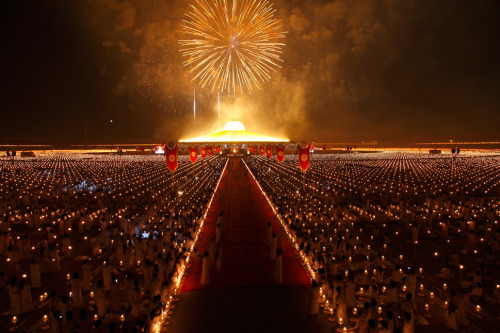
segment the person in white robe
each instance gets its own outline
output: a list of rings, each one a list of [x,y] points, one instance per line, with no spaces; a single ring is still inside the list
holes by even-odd
[[[397,304],[399,301],[398,297],[398,293],[397,286],[395,281],[390,281],[389,287],[388,287],[385,299],[384,298],[384,303],[387,304]]]
[[[137,280],[134,283],[134,288],[130,289],[129,292],[129,300],[131,307],[131,313],[130,313],[133,318],[137,318],[139,315],[141,304],[141,292],[139,288],[139,284]]]
[[[347,308],[351,308],[356,306],[356,305],[355,284],[351,276],[350,276],[345,284],[345,290],[346,304]]]
[[[10,302],[10,313],[13,315],[19,315],[22,313],[21,300],[21,293],[17,285],[16,284],[16,280],[12,279],[8,287]]]
[[[409,313],[410,312],[404,312],[403,315],[402,332],[405,333],[414,333],[414,316]]]
[[[71,282],[70,280],[71,285],[72,299],[73,304],[76,308],[82,305],[82,302],[81,281],[77,272],[75,272],[72,277]]]
[[[90,291],[91,287],[92,272],[90,262],[86,259],[85,259],[81,268],[82,268],[82,285],[84,290],[89,291]]]
[[[271,245],[272,239],[272,226],[270,222],[268,222],[266,229],[266,243],[269,247]]]
[[[32,300],[31,292],[31,288],[29,284],[26,279],[22,278],[20,283],[21,303],[22,314],[23,313],[27,313],[32,312],[34,308]]]
[[[413,298],[415,298],[416,287],[417,279],[415,272],[413,269],[410,269],[408,275],[407,275],[405,280],[405,284],[407,288],[407,292],[411,293]]]
[[[102,263],[104,264],[97,269],[96,270],[96,276],[102,269],[102,274],[103,278],[102,282],[103,282],[105,292],[106,291],[111,291],[112,274],[119,274],[119,272],[110,264],[108,260],[106,260]]]
[[[221,242],[222,238],[222,225],[219,223],[217,223],[216,232],[216,244],[219,244]]]
[[[346,296],[346,292],[342,291],[341,286],[337,287],[336,308],[336,313],[337,323],[342,323],[340,322],[346,323],[347,319],[347,311]]]
[[[277,241],[277,240],[275,232],[274,234],[273,232],[272,237],[271,246],[269,252],[270,261],[271,260],[276,260]]]
[[[456,306],[451,300],[448,304],[446,316],[446,321],[447,327],[451,330],[457,330],[458,328],[456,317]]]
[[[319,313],[319,297],[320,299],[319,291],[319,287],[316,281],[314,280],[313,279],[309,294],[309,312],[308,317],[312,316],[317,317],[318,313]]]
[[[210,266],[209,255],[207,251],[206,251],[203,256],[202,268],[202,272],[200,280],[200,283],[203,285],[207,285],[209,282],[209,274]]]
[[[364,306],[364,307],[361,314],[358,319],[354,328],[353,327],[353,331],[355,331],[359,330],[360,333],[364,333],[369,332],[369,326],[370,314],[371,310],[370,303],[366,302],[365,301]]]
[[[151,282],[150,285],[150,297],[152,298],[161,294],[161,282],[156,272],[154,272],[152,276]]]
[[[106,294],[104,290],[102,280],[98,280],[97,282],[97,286],[94,293],[95,297],[95,301],[97,306],[98,312],[98,316],[101,317],[105,316],[106,312]]]
[[[37,263],[36,263],[34,259],[31,260],[30,269],[30,274],[31,284],[32,288],[40,288],[41,286],[41,282],[40,265]]]

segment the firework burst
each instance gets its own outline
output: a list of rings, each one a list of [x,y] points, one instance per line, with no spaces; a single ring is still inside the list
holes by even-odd
[[[259,87],[261,83],[270,80],[272,72],[279,67],[281,51],[284,44],[279,42],[284,39],[285,35],[280,21],[274,18],[275,11],[267,0],[197,0],[191,5],[191,10],[183,21],[180,31],[186,38],[178,40],[183,57],[187,58],[183,63],[189,70],[193,80],[199,82],[200,86],[210,88],[212,92],[222,92],[230,94],[249,92]]]

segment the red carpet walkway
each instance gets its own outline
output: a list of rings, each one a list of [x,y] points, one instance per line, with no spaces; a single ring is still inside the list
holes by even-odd
[[[286,239],[283,248],[283,284],[274,284],[274,261],[269,260],[269,248],[266,244],[266,227],[268,222],[272,222],[273,230],[278,236],[280,231],[279,224],[267,202],[249,173],[240,159],[232,159],[229,163],[228,170],[221,180],[219,197],[214,199],[197,247],[200,253],[207,251],[211,239],[215,238],[217,219],[220,212],[224,210],[224,231],[222,236],[223,262],[220,272],[213,264],[210,273],[210,284],[203,286],[200,282],[202,266],[202,260],[194,260],[183,281],[181,291],[195,290],[209,288],[221,288],[238,286],[280,285],[310,287],[310,280],[306,272],[301,266],[290,244]]]

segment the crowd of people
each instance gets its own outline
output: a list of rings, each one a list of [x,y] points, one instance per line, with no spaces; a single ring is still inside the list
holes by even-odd
[[[317,317],[320,311],[341,330],[358,330],[362,332],[413,332],[416,323],[423,325],[441,323],[453,330],[475,327],[487,329],[498,324],[495,315],[500,309],[500,284],[498,262],[500,231],[498,224],[500,213],[500,157],[486,154],[436,156],[414,153],[312,154],[311,164],[305,175],[297,166],[297,157],[289,154],[283,163],[252,154],[243,159],[265,193],[285,231],[273,234],[269,227],[266,236],[270,258],[275,264],[275,283],[282,282],[281,249],[286,234],[304,262],[304,266],[314,279],[310,299],[310,317]],[[220,156],[211,156],[193,166],[185,156],[179,156],[179,166],[173,175],[166,168],[164,156],[93,155],[60,153],[34,158],[0,158],[0,292],[11,302],[0,305],[0,310],[9,314],[7,325],[22,332],[44,328],[54,332],[158,331],[169,312],[168,306],[175,297],[190,254],[204,262],[200,284],[210,283],[209,265],[223,265],[220,241],[224,227],[223,212],[218,218],[213,244],[205,254],[197,253],[193,245],[227,159]],[[249,200],[256,196],[249,187]]]
[[[175,296],[194,242],[217,183],[226,162],[225,158],[211,156],[193,166],[185,156],[179,156],[179,167],[173,174],[167,169],[164,156],[131,156],[76,154],[59,153],[35,158],[18,159],[6,158],[0,160],[0,261],[0,291],[10,301],[2,304],[2,311],[10,314],[9,321],[4,324],[20,331],[38,331],[44,329],[54,332],[158,331],[168,314],[168,306]]]
[[[477,327],[487,330],[499,323],[493,313],[498,313],[500,298],[500,282],[498,265],[500,230],[498,223],[500,212],[500,157],[493,155],[434,156],[414,153],[387,153],[361,154],[332,154],[312,155],[310,167],[305,174],[297,167],[297,156],[288,155],[283,163],[261,156],[253,156],[246,159],[247,164],[263,189],[292,241],[315,279],[311,291],[310,314],[314,316],[322,309],[341,330],[359,330],[363,332],[413,332],[416,320],[421,325],[442,323],[453,330]]]

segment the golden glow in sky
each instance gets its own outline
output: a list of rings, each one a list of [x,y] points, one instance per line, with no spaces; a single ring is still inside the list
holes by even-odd
[[[179,140],[180,143],[234,143],[257,142],[272,142],[276,143],[285,142],[289,142],[289,139],[277,138],[257,133],[246,131],[244,125],[239,121],[228,121],[224,126],[223,130],[219,131],[206,135],[188,139]]]

